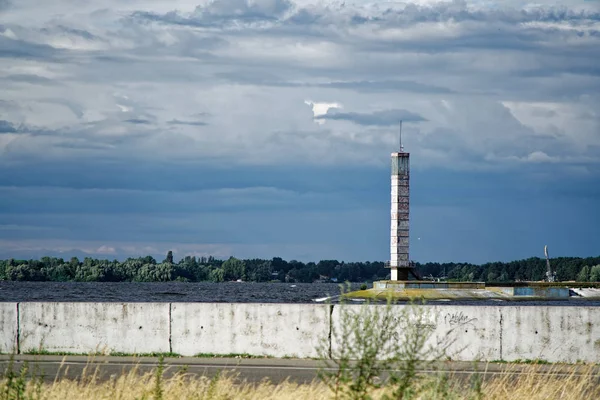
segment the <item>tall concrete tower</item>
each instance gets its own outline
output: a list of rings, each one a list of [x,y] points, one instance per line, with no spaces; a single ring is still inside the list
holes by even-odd
[[[391,154],[391,223],[390,256],[391,280],[408,280],[408,276],[411,269],[409,258],[409,182],[410,170],[409,153],[404,151],[401,140],[401,124],[400,126],[400,151]]]

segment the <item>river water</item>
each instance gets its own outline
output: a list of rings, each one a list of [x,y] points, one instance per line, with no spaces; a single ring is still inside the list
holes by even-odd
[[[59,302],[214,302],[271,303],[310,303],[317,299],[341,294],[339,284],[333,283],[265,283],[235,282],[213,283],[209,282],[191,283],[176,282],[154,283],[122,282],[118,283],[98,282],[22,282],[0,281],[0,302],[46,301]],[[358,290],[362,284],[356,283],[351,285],[351,290]]]
[[[127,282],[116,283],[100,282],[22,282],[0,281],[0,302],[31,302],[35,301],[54,302],[225,302],[248,303],[314,303],[331,296],[338,296],[341,291],[338,283],[265,283],[235,282],[213,283],[209,282],[193,283],[172,282],[164,283],[149,283]],[[482,306],[497,305],[542,305],[565,306],[572,305],[600,307],[600,301],[578,300],[571,299],[567,301],[527,301],[511,302],[488,300],[432,301],[429,304],[457,305],[478,305]],[[362,283],[353,283],[350,290],[358,290]]]

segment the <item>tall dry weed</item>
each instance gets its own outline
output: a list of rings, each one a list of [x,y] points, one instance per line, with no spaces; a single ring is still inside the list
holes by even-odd
[[[485,399],[494,400],[508,399],[529,400],[559,399],[564,400],[591,400],[600,399],[600,375],[596,367],[592,365],[585,366],[545,365],[531,365],[524,367],[515,365],[508,367],[504,375],[500,378],[493,379],[483,383],[482,388]],[[520,371],[519,375],[514,373]]]
[[[227,399],[256,400],[318,400],[333,399],[334,393],[324,384],[317,381],[310,384],[299,384],[288,381],[276,384],[265,381],[258,383],[240,382],[239,377],[230,373],[212,377],[191,375],[184,372],[176,372],[170,377],[159,377],[160,368],[143,374],[136,368],[100,381],[97,369],[90,366],[85,375],[77,380],[65,379],[65,369],[53,382],[40,384],[36,380],[20,381],[16,384],[18,391],[7,390],[8,381],[5,376],[0,383],[0,400],[72,400],[193,400],[223,400]],[[469,377],[441,373],[426,376],[413,382],[411,390],[403,393],[404,399],[425,400],[506,400],[575,400],[600,399],[600,377],[594,367],[574,366],[516,366],[506,365],[503,373],[492,377],[488,374],[479,375],[480,380]],[[368,397],[374,399],[396,399],[394,388],[385,387],[369,390]]]

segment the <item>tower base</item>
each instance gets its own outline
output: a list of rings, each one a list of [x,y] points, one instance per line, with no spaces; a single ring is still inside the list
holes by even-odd
[[[390,268],[390,281],[408,281],[410,276],[417,280],[422,280],[421,276],[418,273],[412,263],[405,263],[405,265],[398,266],[396,265],[392,265],[389,261],[385,263],[385,268]]]
[[[404,268],[392,267],[390,273],[390,279],[393,281],[408,281],[409,279],[409,274],[411,270],[411,268]]]

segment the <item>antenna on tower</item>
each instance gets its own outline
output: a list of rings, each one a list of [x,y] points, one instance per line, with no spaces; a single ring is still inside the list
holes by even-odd
[[[399,131],[399,142],[400,152],[403,152],[402,137],[402,120],[400,120]]]

